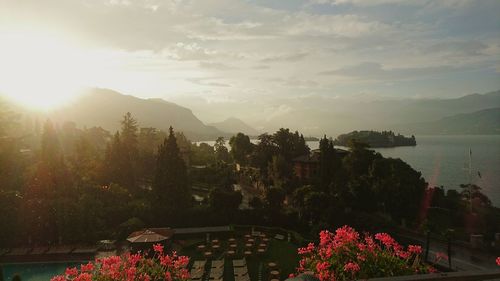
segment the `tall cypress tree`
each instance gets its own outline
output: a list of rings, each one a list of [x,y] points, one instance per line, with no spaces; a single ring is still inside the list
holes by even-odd
[[[172,211],[181,210],[189,206],[191,202],[191,198],[187,173],[187,168],[185,163],[180,154],[175,135],[172,127],[169,127],[169,137],[164,139],[164,143],[159,146],[158,151],[155,177],[153,185],[153,189],[157,196],[160,210],[165,211]]]
[[[132,116],[130,112],[127,112],[124,116],[122,121],[121,136],[121,141],[120,150],[122,161],[123,161],[122,166],[124,178],[123,183],[129,190],[134,191],[137,187],[137,173],[136,169],[138,160],[138,127],[137,122]]]

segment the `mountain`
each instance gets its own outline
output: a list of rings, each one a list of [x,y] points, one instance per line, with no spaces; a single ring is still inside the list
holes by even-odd
[[[182,131],[186,136],[192,140],[214,139],[219,136],[223,136],[227,135],[220,131],[214,127],[206,125],[195,116],[190,109],[178,105],[161,99],[143,99],[132,96],[122,94],[113,90],[96,88],[89,90],[72,103],[57,110],[50,113],[49,117],[60,123],[67,121],[73,121],[79,126],[100,126],[113,132],[119,129],[122,116],[127,112],[131,112],[133,116],[137,119],[140,127],[153,127],[167,131],[170,125],[177,131]]]
[[[220,122],[214,123],[209,124],[209,125],[214,127],[221,131],[233,134],[240,132],[251,136],[255,136],[259,135],[259,132],[255,129],[242,121],[242,120],[232,117]]]
[[[471,113],[459,114],[443,118],[436,121],[410,124],[406,125],[406,131],[415,133],[416,134],[500,134],[500,107],[498,108],[485,109]]]
[[[388,130],[399,131],[409,124],[432,122],[454,115],[471,113],[487,109],[500,107],[500,91],[483,94],[471,94],[457,98],[439,99],[415,99],[411,98],[395,99],[385,99],[365,101],[361,98],[357,99],[336,98],[325,96],[314,95],[296,98],[282,101],[281,105],[271,117],[267,116],[263,120],[249,123],[260,128],[264,131],[272,131],[280,127],[288,127],[294,130],[298,130],[304,134],[320,136],[324,134],[334,136],[347,131],[374,130],[379,131]],[[404,129],[405,133],[413,134],[413,132]]]

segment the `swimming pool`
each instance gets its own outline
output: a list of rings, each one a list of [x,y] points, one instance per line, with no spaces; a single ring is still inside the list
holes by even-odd
[[[11,281],[13,277],[17,274],[20,276],[22,281],[49,281],[53,276],[64,273],[65,269],[69,267],[79,266],[82,262],[52,262],[48,263],[44,262],[42,263],[14,263],[0,264],[1,269],[0,273],[1,275],[3,271],[3,279],[0,278],[0,280]]]

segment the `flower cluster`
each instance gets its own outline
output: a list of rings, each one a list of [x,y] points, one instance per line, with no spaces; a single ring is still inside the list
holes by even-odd
[[[152,281],[156,280],[175,281],[184,281],[189,279],[189,273],[186,268],[189,262],[189,258],[184,256],[179,256],[174,252],[170,255],[164,254],[162,245],[158,244],[153,246],[154,251],[152,257],[140,254],[128,254],[121,256],[114,256],[96,259],[94,263],[90,262],[86,264],[81,265],[79,269],[75,267],[66,269],[65,274],[53,277],[50,281],[118,281]]]
[[[391,236],[385,233],[378,233],[373,236],[368,234],[361,235],[348,225],[338,229],[333,233],[326,231],[320,232],[320,241],[317,246],[311,243],[306,247],[298,249],[298,252],[301,257],[297,271],[299,273],[312,273],[322,281],[347,280],[351,280],[423,273],[433,272],[435,270],[429,266],[422,264],[420,257],[422,250],[421,246],[411,245],[406,248],[397,243]]]
[[[496,259],[496,263],[499,267],[500,265],[500,257],[497,257]]]

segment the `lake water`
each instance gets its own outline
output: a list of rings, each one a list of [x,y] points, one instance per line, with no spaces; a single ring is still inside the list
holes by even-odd
[[[5,281],[10,281],[16,274],[20,276],[22,281],[47,281],[56,275],[64,273],[67,267],[73,267],[79,265],[80,263],[56,262],[52,263],[24,263],[2,264],[0,266],[3,272],[3,276]]]
[[[415,170],[420,171],[425,179],[432,186],[443,186],[447,189],[459,189],[459,185],[468,183],[468,172],[463,168],[468,167],[469,161],[469,148],[472,152],[472,182],[476,184],[482,188],[484,193],[489,197],[495,206],[500,206],[500,135],[454,135],[452,136],[416,136],[417,146],[411,147],[380,148],[375,150],[381,153],[384,157],[399,158],[411,165]],[[315,141],[306,142],[312,150],[319,148],[319,142]],[[214,141],[207,141],[208,144],[213,145]],[[252,140],[255,144],[258,140]],[[481,177],[477,176],[480,171]]]

